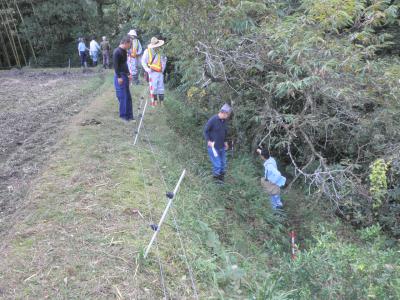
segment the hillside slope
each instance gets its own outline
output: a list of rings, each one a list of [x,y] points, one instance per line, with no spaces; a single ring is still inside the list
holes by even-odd
[[[164,297],[174,299],[210,299],[259,299],[366,298],[370,295],[380,298],[394,299],[400,295],[398,287],[400,273],[396,248],[388,248],[387,241],[379,234],[379,227],[345,235],[337,231],[342,225],[320,217],[318,211],[308,206],[306,197],[295,193],[285,195],[284,200],[289,206],[288,219],[296,211],[307,219],[298,224],[308,236],[303,237],[298,260],[291,262],[287,222],[284,217],[272,215],[267,200],[258,187],[258,178],[261,165],[256,166],[250,157],[230,153],[229,175],[225,186],[214,186],[209,175],[209,164],[200,138],[193,138],[183,132],[200,132],[197,121],[172,92],[168,93],[166,108],[148,108],[138,145],[133,147],[134,123],[126,123],[118,119],[117,104],[110,76],[89,106],[72,121],[43,173],[30,190],[26,204],[15,215],[14,222],[1,243],[0,284],[0,296],[6,299],[66,299],[159,299]],[[184,167],[188,172],[155,246],[146,260],[141,256],[153,233],[149,225],[156,223],[166,205],[165,192],[172,190]],[[147,86],[132,87],[136,109],[141,98],[147,95]],[[350,240],[359,235],[359,240]]]

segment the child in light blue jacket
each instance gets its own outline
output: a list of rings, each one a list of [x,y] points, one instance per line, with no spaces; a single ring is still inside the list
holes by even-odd
[[[286,182],[286,177],[282,176],[277,167],[277,164],[275,159],[269,155],[269,152],[265,149],[257,149],[257,151],[260,155],[264,162],[264,169],[265,167],[264,176],[261,180],[261,183],[264,190],[266,192],[270,195],[271,199],[271,205],[274,210],[283,208],[283,205],[281,201],[280,188],[284,186]]]

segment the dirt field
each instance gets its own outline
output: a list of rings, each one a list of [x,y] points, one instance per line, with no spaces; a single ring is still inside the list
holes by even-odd
[[[31,182],[40,171],[52,151],[70,117],[78,113],[90,100],[94,92],[103,80],[102,75],[97,72],[89,72],[84,74],[79,71],[73,71],[69,73],[63,70],[51,70],[41,71],[35,70],[21,71],[13,70],[0,73],[0,209],[0,234],[5,224],[4,219],[14,212],[19,205],[23,205],[23,199],[29,189]]]

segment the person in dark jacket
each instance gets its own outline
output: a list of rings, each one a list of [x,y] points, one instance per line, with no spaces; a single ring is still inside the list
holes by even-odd
[[[227,121],[231,114],[232,110],[228,104],[224,104],[220,110],[219,113],[211,117],[206,124],[204,128],[204,136],[207,143],[207,149],[210,160],[212,164],[213,170],[213,177],[219,182],[223,182],[226,168],[226,151],[229,147],[226,139],[228,130]]]
[[[113,52],[113,63],[115,72],[114,79],[114,84],[116,91],[116,95],[118,99],[119,103],[119,109],[120,117],[125,120],[129,121],[134,119],[132,107],[132,101],[131,94],[129,88],[129,81],[132,80],[127,64],[127,50],[130,48],[131,42],[129,35],[121,40],[120,45]]]

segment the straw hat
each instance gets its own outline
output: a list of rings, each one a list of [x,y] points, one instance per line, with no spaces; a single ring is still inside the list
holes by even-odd
[[[129,36],[131,36],[137,37],[137,35],[136,31],[132,29],[132,31],[131,29],[128,33]]]
[[[152,37],[149,45],[147,46],[150,48],[156,48],[161,46],[165,44],[164,40],[160,40],[157,38],[156,37]]]

